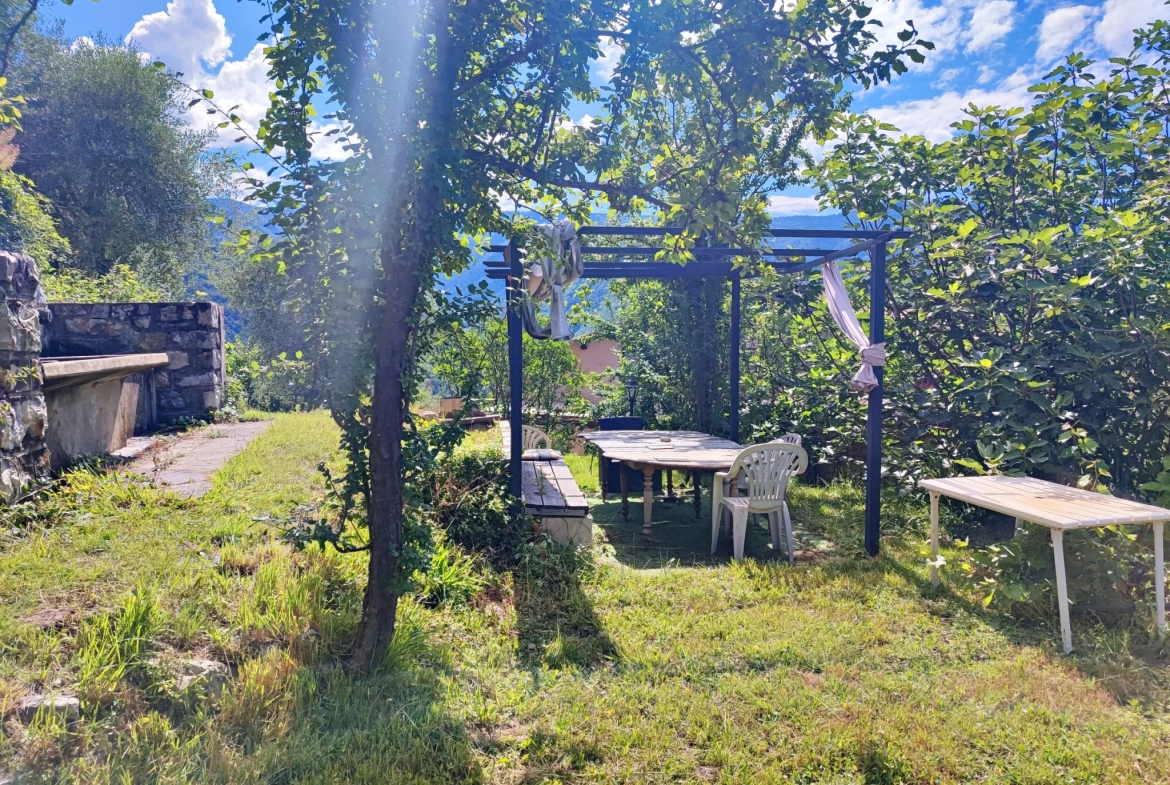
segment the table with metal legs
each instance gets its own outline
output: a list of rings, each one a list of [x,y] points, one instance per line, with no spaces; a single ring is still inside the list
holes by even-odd
[[[1155,625],[1158,636],[1166,634],[1164,539],[1164,522],[1170,519],[1170,510],[1098,493],[1025,477],[985,476],[929,479],[917,483],[930,494],[930,573],[932,584],[937,585],[939,578],[939,497],[944,496],[1015,517],[1017,522],[1027,521],[1050,528],[1054,557],[1063,649],[1066,654],[1073,651],[1066,570],[1063,545],[1065,531],[1117,525],[1151,525],[1154,539]]]

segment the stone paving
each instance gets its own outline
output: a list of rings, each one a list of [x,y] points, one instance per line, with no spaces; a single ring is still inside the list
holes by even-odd
[[[126,467],[128,471],[148,477],[161,487],[186,497],[200,497],[210,489],[212,475],[232,457],[244,449],[250,441],[267,429],[271,421],[211,425],[161,444],[141,454]]]

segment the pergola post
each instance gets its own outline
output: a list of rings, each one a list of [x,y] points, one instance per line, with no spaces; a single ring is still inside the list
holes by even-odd
[[[741,327],[740,320],[741,294],[741,276],[737,269],[731,276],[730,335],[730,410],[729,414],[730,440],[734,442],[739,442],[740,376]]]
[[[510,403],[509,410],[510,432],[509,457],[509,480],[511,493],[519,498],[521,492],[521,466],[523,427],[522,411],[523,399],[523,330],[520,309],[522,296],[523,276],[519,253],[514,243],[511,239],[503,251],[504,258],[508,265],[509,275],[506,286],[509,375],[509,389]]]
[[[884,367],[878,366],[873,369],[879,384],[869,392],[867,422],[865,534],[865,550],[871,556],[877,556],[880,546],[880,505],[882,451],[882,420]],[[884,241],[871,249],[870,312],[870,344],[884,344],[884,301],[886,270],[886,245]]]

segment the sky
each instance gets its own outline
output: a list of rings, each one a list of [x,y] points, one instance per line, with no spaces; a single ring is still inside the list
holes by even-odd
[[[920,134],[938,142],[947,138],[968,104],[1024,106],[1029,100],[1027,89],[1074,49],[1094,59],[1129,53],[1133,29],[1158,19],[1170,19],[1170,8],[1160,0],[1084,0],[1078,3],[1061,0],[873,0],[874,17],[884,22],[878,38],[892,43],[905,20],[913,20],[921,36],[937,45],[924,62],[890,83],[855,95],[854,109],[865,110],[909,133]],[[183,75],[188,84],[199,89],[211,89],[222,107],[235,106],[247,129],[255,129],[267,105],[267,70],[257,37],[266,27],[260,22],[266,8],[254,0],[76,0],[72,6],[48,6],[43,16],[61,18],[68,37],[130,42]],[[807,189],[795,188],[772,197],[770,207],[777,216],[816,213],[817,206]],[[327,136],[328,122],[323,121],[314,152],[325,159],[342,155],[338,136]],[[593,65],[599,81],[612,71],[615,51],[611,49]],[[231,148],[238,133],[225,129],[216,142]],[[188,118],[193,125],[205,127],[213,122],[199,111]]]

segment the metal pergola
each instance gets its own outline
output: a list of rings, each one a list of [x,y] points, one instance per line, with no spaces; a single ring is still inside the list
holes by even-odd
[[[742,276],[751,272],[735,265],[737,258],[770,265],[778,274],[794,274],[814,269],[831,261],[868,254],[871,263],[869,336],[871,344],[883,343],[885,334],[884,301],[887,243],[910,236],[907,231],[889,231],[772,229],[769,240],[849,240],[855,243],[845,249],[786,248],[694,247],[694,260],[684,265],[653,260],[662,246],[634,245],[587,245],[584,237],[595,236],[635,242],[681,232],[676,228],[586,226],[579,229],[585,278],[727,278],[731,280],[730,440],[738,442],[740,395],[740,301]],[[510,481],[514,495],[521,491],[523,351],[520,284],[524,273],[520,246],[514,238],[506,244],[489,246],[488,253],[498,257],[484,258],[488,279],[507,281],[507,314],[510,393]],[[883,367],[874,368],[879,384],[868,394],[867,427],[865,545],[868,554],[877,556],[880,540],[880,501],[883,380]]]

